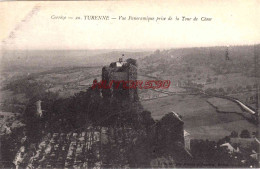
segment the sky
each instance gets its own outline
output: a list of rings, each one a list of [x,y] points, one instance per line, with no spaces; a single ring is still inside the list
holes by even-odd
[[[12,50],[16,49],[23,50],[63,50],[92,49],[153,49],[187,47],[212,46],[244,45],[259,44],[260,40],[260,24],[259,20],[260,14],[260,1],[256,0],[248,1],[240,0],[224,2],[220,2],[216,0],[209,1],[201,0],[195,2],[188,0],[180,1],[88,1],[68,2],[64,1],[54,2],[49,1],[45,2],[0,2],[0,41],[2,50],[8,49]],[[123,21],[118,19],[119,16],[124,16],[128,19],[129,16],[143,17],[173,17],[172,21],[131,21],[127,20]],[[103,21],[84,20],[84,15],[104,15],[114,19]],[[81,17],[81,20],[69,19],[62,20],[58,19],[51,19],[52,16],[64,16]],[[199,21],[175,21],[176,16],[181,19],[183,16],[192,18],[197,17]],[[200,21],[201,17],[205,17],[212,18],[212,21]]]

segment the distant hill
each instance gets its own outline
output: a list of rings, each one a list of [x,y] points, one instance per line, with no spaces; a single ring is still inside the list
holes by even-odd
[[[179,48],[160,51],[160,50],[155,51],[154,53],[144,59],[144,60],[152,62],[163,59],[170,60],[178,59],[179,60],[186,62],[203,62],[221,62],[226,60],[226,56],[227,52],[230,59],[231,60],[246,59],[251,59],[251,61],[254,57],[254,46],[250,45],[252,46],[233,46],[225,47],[227,46],[209,47],[205,47],[183,48]],[[260,46],[260,45],[256,45],[256,51],[259,56]]]
[[[145,51],[119,50],[115,51],[111,50],[28,50],[30,51],[22,50],[8,50],[6,51],[2,51],[1,66],[2,70],[13,70],[13,69],[17,70],[22,69],[20,70],[35,68],[45,70],[55,67],[81,66],[98,66],[102,65],[107,64],[118,59],[123,53],[126,58],[142,58],[152,53]]]
[[[227,46],[213,47],[207,47],[185,48],[181,48],[165,50],[157,50],[151,55],[139,60],[139,65],[143,65],[140,68],[147,72],[152,72],[159,71],[168,72],[170,75],[175,70],[183,73],[189,71],[187,72],[195,71],[195,69],[200,68],[206,70],[211,69],[217,74],[235,73],[239,73],[243,72],[248,74],[250,76],[254,75],[254,70],[255,57],[260,55],[260,45],[254,46],[233,46],[225,47]],[[260,68],[259,60],[259,66]]]
[[[151,54],[153,52],[148,51],[134,52],[116,51],[112,51],[112,52],[96,55],[95,54],[95,58],[94,62],[99,63],[110,64],[111,62],[118,61],[119,58],[123,56],[121,55],[124,54],[123,59],[124,60],[129,59],[127,58],[137,59],[135,60],[143,58]]]

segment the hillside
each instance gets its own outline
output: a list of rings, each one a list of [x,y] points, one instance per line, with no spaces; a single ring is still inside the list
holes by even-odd
[[[120,50],[116,51],[112,50],[6,50],[2,52],[2,58],[1,63],[3,67],[1,69],[8,71],[8,70],[25,68],[36,67],[39,69],[47,69],[55,67],[80,66],[94,66],[106,64],[116,60],[124,54],[128,57],[137,58],[145,57],[151,53],[148,51],[142,51]]]

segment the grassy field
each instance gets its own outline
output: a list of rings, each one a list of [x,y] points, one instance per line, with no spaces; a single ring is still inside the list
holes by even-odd
[[[216,125],[202,126],[198,127],[190,128],[188,130],[191,134],[191,136],[195,138],[202,139],[217,140],[226,136],[230,135],[231,131],[237,131],[239,134],[242,130],[246,129],[251,133],[256,131],[257,129],[257,127],[245,120],[235,120],[232,122],[224,123],[214,124]]]
[[[154,119],[159,119],[168,112],[172,111],[176,112],[181,115],[184,122],[184,128],[190,133],[192,138],[202,139],[217,140],[231,134],[231,131],[236,130],[234,131],[240,132],[244,129],[248,129],[250,132],[257,130],[256,126],[246,121],[243,117],[236,114],[225,114],[216,112],[216,109],[206,102],[208,98],[205,98],[201,96],[185,95],[175,95],[172,96],[161,98],[155,100],[145,101],[142,102],[143,107],[151,112]],[[233,105],[234,109],[238,109],[237,105]]]
[[[219,111],[228,112],[232,112],[243,113],[243,112],[237,104],[229,100],[215,97],[211,97],[213,98],[209,98],[208,101],[213,105],[218,108]]]
[[[216,83],[212,83],[205,86],[204,89],[211,88],[218,88],[223,87],[221,88],[234,87],[240,86],[244,87],[248,85],[249,85],[253,86],[251,85],[255,84],[256,80],[255,77],[250,77],[243,75],[240,73],[232,73],[228,74],[215,76],[210,77],[212,78],[217,77],[218,79]]]

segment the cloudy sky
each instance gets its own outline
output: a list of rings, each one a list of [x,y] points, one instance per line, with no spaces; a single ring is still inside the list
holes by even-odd
[[[186,0],[172,2],[162,1],[96,1],[82,2],[84,1],[72,2],[0,2],[0,25],[1,23],[0,37],[2,49],[50,49],[123,49],[143,49],[166,48],[182,47],[205,46],[234,45],[252,44],[260,42],[260,24],[259,20],[260,14],[260,1],[256,0],[248,1],[239,0],[226,2],[210,1],[199,1],[195,2]],[[153,21],[149,22],[145,21],[122,21],[118,20],[118,16],[155,17],[173,17],[173,21]],[[105,15],[111,18],[107,21],[94,21],[84,20],[84,15]],[[51,19],[52,15],[61,16],[81,17],[81,20],[69,19],[62,20],[58,19]],[[199,21],[175,21],[176,16],[180,18],[183,16],[192,18],[197,17]],[[200,21],[201,17],[208,17],[213,19],[210,22]]]

